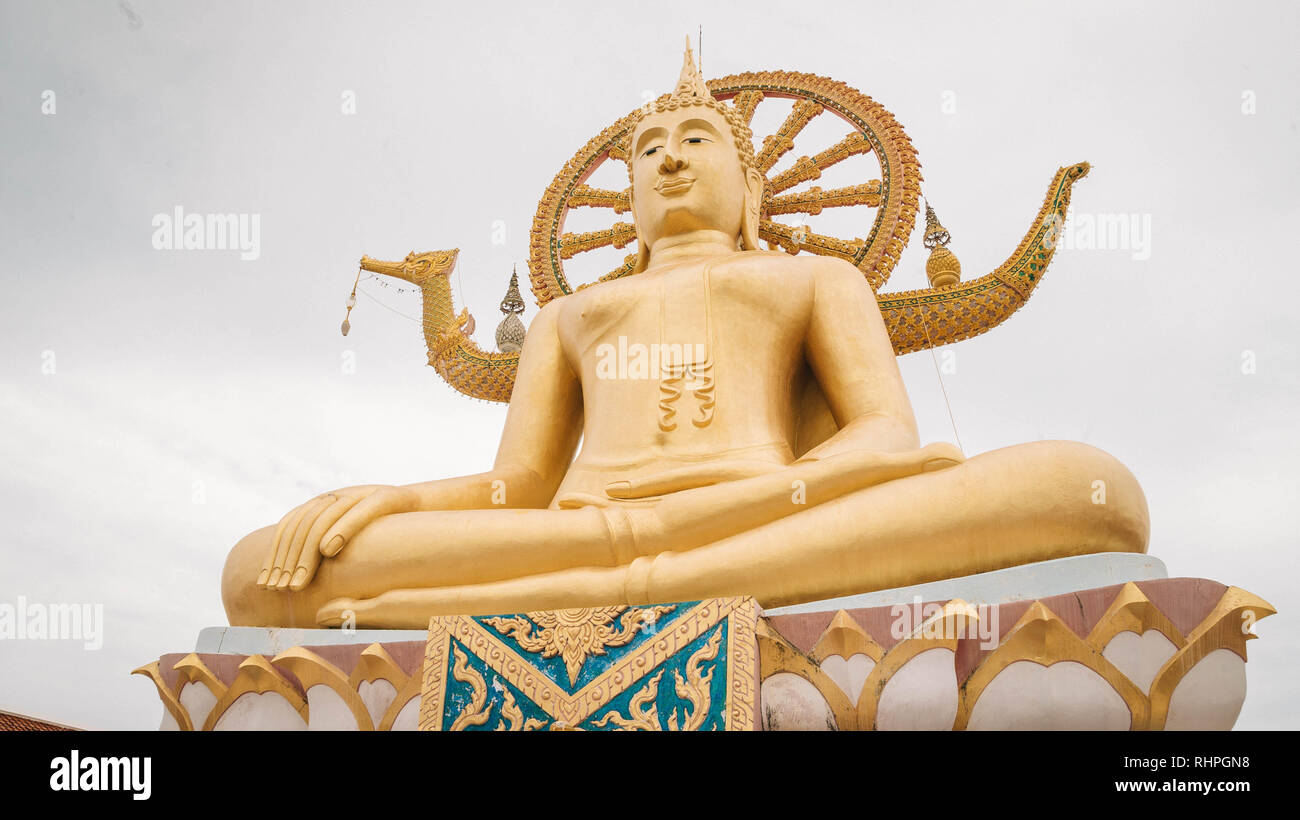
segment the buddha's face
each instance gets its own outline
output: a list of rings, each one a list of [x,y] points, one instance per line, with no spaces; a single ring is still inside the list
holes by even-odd
[[[633,214],[641,240],[651,247],[660,238],[709,228],[739,238],[750,186],[729,125],[723,115],[703,105],[651,114],[640,122],[632,135],[631,152]]]

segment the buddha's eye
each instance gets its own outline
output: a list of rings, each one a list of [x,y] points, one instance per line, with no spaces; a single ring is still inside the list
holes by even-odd
[[[706,143],[711,141],[707,139],[702,137],[689,137],[691,138],[686,138],[683,142],[687,144],[701,144]]]
[[[643,153],[643,157],[647,157],[660,150],[660,146],[655,146],[648,149]]]

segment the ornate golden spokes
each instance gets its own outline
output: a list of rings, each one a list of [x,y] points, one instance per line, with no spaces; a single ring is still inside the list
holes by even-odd
[[[791,99],[792,108],[778,127],[755,145],[757,165],[767,178],[759,234],[772,248],[794,254],[805,252],[844,258],[860,269],[877,291],[887,280],[908,239],[916,217],[920,181],[919,164],[909,139],[890,113],[867,96],[842,83],[814,75],[791,72],[757,72],[724,77],[707,83],[716,98],[730,101],[751,124],[756,110],[765,99]],[[572,283],[566,275],[564,261],[602,248],[636,248],[636,231],[631,221],[628,188],[606,189],[586,184],[609,161],[627,162],[624,145],[635,111],[603,130],[566,163],[543,195],[533,222],[529,263],[531,284],[539,305],[592,283]],[[801,132],[817,117],[829,112],[847,123],[847,135],[812,156],[802,156],[778,172],[773,172]],[[874,216],[863,217],[861,236],[842,238],[812,231],[807,224],[793,224],[774,217],[813,216],[838,207],[874,209]],[[853,156],[873,154],[879,164],[879,176],[851,185],[823,189],[813,184],[829,169]],[[566,216],[577,207],[612,210],[614,224],[598,230],[565,232]],[[622,263],[597,279],[602,282],[631,273],[636,253],[629,253]],[[622,181],[627,179],[625,167],[620,167]]]

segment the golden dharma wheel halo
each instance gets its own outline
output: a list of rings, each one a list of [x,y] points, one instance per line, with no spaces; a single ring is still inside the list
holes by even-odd
[[[732,103],[748,124],[764,98],[793,100],[792,110],[772,135],[755,134],[755,159],[766,180],[758,236],[772,246],[793,254],[803,251],[842,258],[856,265],[876,291],[887,281],[910,236],[918,210],[921,173],[914,147],[892,114],[865,94],[837,80],[796,72],[749,72],[707,81],[714,98]],[[540,199],[531,230],[529,268],[531,286],[539,306],[596,282],[573,285],[565,275],[564,260],[589,251],[610,246],[632,248],[622,264],[597,279],[598,283],[630,274],[635,262],[636,232],[630,220],[629,190],[594,189],[585,183],[607,161],[627,162],[625,142],[639,109],[617,120],[582,147],[562,168]],[[825,208],[863,206],[875,208],[875,218],[864,226],[864,237],[839,238],[815,233],[774,220],[777,214],[818,214]],[[775,174],[771,170],[793,147],[794,139],[813,119],[829,112],[848,124],[845,138]],[[849,157],[873,153],[880,166],[880,178],[841,188],[791,193],[791,189],[819,178],[822,172]],[[582,233],[564,233],[565,218],[571,209],[581,207],[606,208],[617,217],[610,228]]]

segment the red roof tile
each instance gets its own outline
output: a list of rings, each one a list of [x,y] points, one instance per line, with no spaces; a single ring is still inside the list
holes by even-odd
[[[0,711],[0,731],[76,731],[71,727],[65,726],[44,721],[26,716],[8,712]]]

